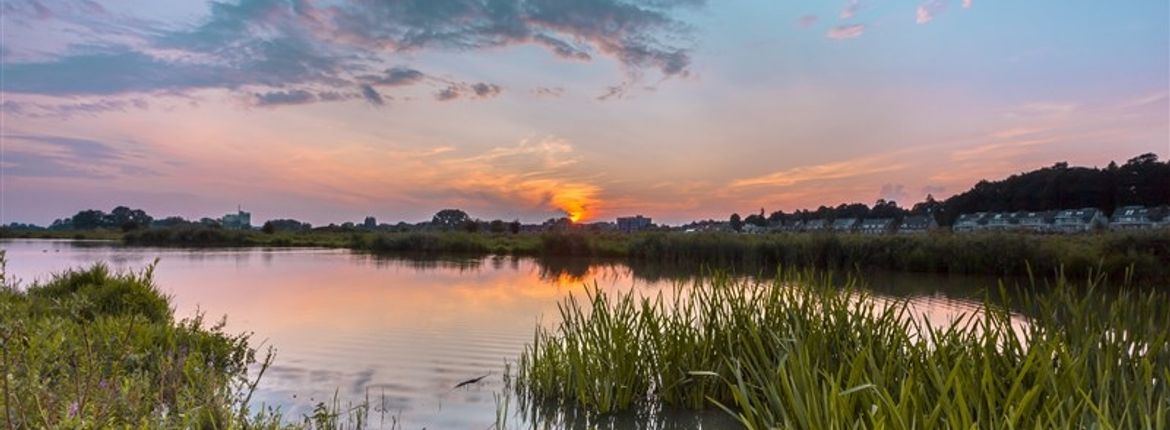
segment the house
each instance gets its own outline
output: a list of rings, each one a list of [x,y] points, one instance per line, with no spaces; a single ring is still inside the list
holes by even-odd
[[[1143,229],[1154,228],[1156,223],[1151,218],[1151,210],[1141,206],[1124,206],[1116,209],[1110,222],[1109,229],[1114,230]]]
[[[875,235],[892,233],[896,225],[894,218],[869,218],[861,221],[858,229],[861,233]]]
[[[979,230],[983,227],[983,220],[988,214],[985,212],[978,212],[971,214],[961,214],[954,223],[952,228],[956,232],[971,232]]]
[[[651,227],[651,218],[641,216],[640,214],[633,217],[617,217],[617,227],[619,231],[627,233],[642,231]]]
[[[804,222],[803,229],[802,231],[814,232],[821,231],[825,231],[829,230],[830,226],[829,221],[822,219],[812,219]]]
[[[224,229],[238,230],[249,230],[252,228],[250,222],[250,213],[238,208],[237,213],[235,214],[227,214],[222,217],[220,222]]]
[[[799,232],[804,230],[805,225],[804,221],[800,220],[789,220],[782,223],[779,229],[786,232]]]
[[[741,228],[741,232],[747,234],[762,234],[767,232],[767,227],[761,226],[754,224],[744,224]]]
[[[831,225],[831,231],[839,233],[845,233],[852,232],[856,230],[860,222],[859,218],[842,218],[834,221]]]
[[[1106,227],[1108,224],[1108,220],[1100,210],[1093,208],[1062,210],[1056,213],[1053,220],[1052,227],[1053,231],[1067,233],[1086,232]]]
[[[927,215],[920,216],[911,216],[904,218],[902,222],[898,225],[897,232],[905,234],[924,233],[935,229],[939,226],[933,216]]]
[[[1051,228],[1052,212],[1031,212],[1021,211],[1014,214],[1016,230],[1032,232],[1048,232]]]
[[[989,213],[984,219],[982,230],[997,231],[1004,231],[1012,229],[1015,227],[1014,218],[1011,213]]]

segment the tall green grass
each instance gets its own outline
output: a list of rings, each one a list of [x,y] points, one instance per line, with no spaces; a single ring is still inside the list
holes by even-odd
[[[722,408],[750,429],[781,428],[827,429],[840,428],[1169,428],[1170,417],[1170,296],[1160,292],[1104,294],[1099,278],[1075,285],[1062,277],[1042,293],[1026,293],[1012,307],[1023,310],[1030,324],[1017,331],[1007,307],[990,299],[977,314],[938,326],[912,316],[907,302],[874,298],[858,287],[856,279],[843,289],[834,287],[826,275],[805,271],[783,273],[770,283],[718,276],[699,281],[679,295],[640,297],[634,291],[610,294],[592,287],[584,297],[570,297],[560,304],[561,323],[553,329],[537,329],[532,343],[520,357],[514,386],[521,399],[567,404],[600,414],[646,407]]]

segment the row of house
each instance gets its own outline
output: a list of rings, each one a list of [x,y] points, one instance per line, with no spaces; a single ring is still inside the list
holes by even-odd
[[[960,215],[953,224],[953,230],[957,232],[998,231],[1019,231],[1049,233],[1074,233],[1110,229],[1115,230],[1144,229],[1170,227],[1170,207],[1147,208],[1140,206],[1127,206],[1115,209],[1112,219],[1106,216],[1104,212],[1095,208],[1072,209],[1055,211],[983,212]]]
[[[751,233],[755,230],[769,230],[791,232],[826,232],[849,233],[878,234],[903,233],[924,233],[939,227],[933,216],[909,216],[899,221],[893,218],[843,218],[832,220],[821,219],[805,220],[791,220],[769,229],[759,228],[749,225],[745,226],[745,231]]]

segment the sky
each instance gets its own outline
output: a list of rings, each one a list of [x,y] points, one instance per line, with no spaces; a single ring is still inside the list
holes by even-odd
[[[1037,0],[1024,2],[977,0],[230,0],[219,2],[180,0],[3,0],[0,14],[0,222],[48,223],[81,210],[126,205],[159,216],[216,217],[241,207],[258,219],[294,218],[320,225],[376,216],[380,222],[421,221],[443,208],[462,208],[476,218],[536,221],[567,215],[586,222],[642,213],[666,224],[743,214],[887,199],[909,206],[930,194],[940,199],[964,191],[981,179],[995,179],[1059,162],[1097,167],[1150,152],[1170,159],[1170,1]]]

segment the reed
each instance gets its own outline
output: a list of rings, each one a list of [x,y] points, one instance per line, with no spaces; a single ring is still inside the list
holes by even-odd
[[[911,315],[907,302],[869,296],[854,278],[843,288],[834,287],[826,274],[810,271],[785,271],[767,283],[717,276],[701,280],[680,294],[642,297],[635,291],[610,293],[591,287],[584,297],[568,297],[560,306],[561,323],[552,329],[536,329],[533,342],[520,357],[514,386],[520,398],[535,402],[568,404],[599,414],[648,407],[723,408],[748,429],[783,428],[1168,428],[1170,416],[1170,296],[1157,292],[1104,293],[1101,276],[1074,283],[1060,276],[1048,287],[1010,294],[1001,286],[978,312],[947,324],[933,325]],[[1012,324],[1023,316],[1030,322],[1021,329]],[[1015,316],[1006,309],[1024,309]]]

